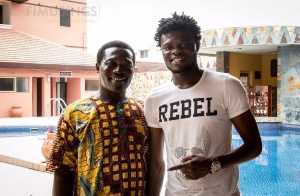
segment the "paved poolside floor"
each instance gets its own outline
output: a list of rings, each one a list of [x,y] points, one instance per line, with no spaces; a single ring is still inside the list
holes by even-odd
[[[52,196],[53,174],[45,171],[45,163],[42,162],[45,160],[41,152],[41,147],[44,140],[39,136],[29,136],[25,137],[12,137],[0,138],[0,172],[1,176],[0,181],[0,196]],[[162,192],[164,192],[164,187]]]
[[[0,187],[0,196],[52,196],[53,174],[45,171],[45,159],[42,154],[41,149],[45,136],[41,135],[39,136],[11,137],[0,137]],[[56,125],[57,123],[58,117],[23,117],[19,118],[0,118],[0,126],[19,126],[36,125],[40,126],[47,125]]]
[[[52,194],[53,175],[49,173],[42,172],[10,164],[0,162],[0,171],[1,175],[0,182],[0,195],[3,196],[51,196]]]
[[[0,162],[2,162],[40,171],[45,171],[45,159],[42,154],[41,148],[43,143],[45,139],[45,135],[36,135],[34,136],[10,137],[0,137]],[[0,118],[0,126],[3,127],[27,126],[29,125],[36,126],[41,126],[56,125],[59,117],[22,117],[20,118]]]
[[[39,136],[29,136],[25,137],[10,137],[0,138],[0,172],[1,176],[0,181],[0,196],[52,196],[53,173],[45,172],[45,160],[41,152],[41,147],[44,140]]]
[[[9,137],[0,137],[0,196],[52,196],[53,174],[45,171],[45,159],[42,154],[41,149],[45,136],[40,136]],[[36,118],[28,117],[24,117],[20,118],[0,118],[0,126],[11,126],[23,125],[21,126],[30,125],[56,125],[58,118],[40,117]]]

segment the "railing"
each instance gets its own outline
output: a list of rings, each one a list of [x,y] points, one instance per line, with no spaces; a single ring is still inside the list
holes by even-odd
[[[56,107],[54,106],[60,106],[58,107],[62,110],[64,110],[67,106],[64,100],[60,98],[52,98],[49,100],[48,107],[48,117],[52,116],[51,115],[51,114],[55,114],[55,109]],[[53,100],[52,110],[50,110],[51,104]],[[60,114],[58,111],[58,115]]]

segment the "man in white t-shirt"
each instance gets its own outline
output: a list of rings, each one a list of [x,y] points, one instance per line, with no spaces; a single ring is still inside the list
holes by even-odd
[[[154,90],[147,96],[145,104],[145,115],[150,131],[150,173],[149,196],[156,196],[160,194],[165,168],[163,157],[163,147],[165,142],[167,155],[168,178],[165,195],[169,196],[184,195],[225,196],[240,195],[238,184],[239,173],[237,165],[255,158],[261,153],[262,145],[256,122],[250,110],[245,89],[237,78],[225,73],[199,69],[197,62],[197,52],[200,46],[200,28],[193,18],[184,14],[180,15],[175,13],[169,18],[161,18],[155,37],[157,44],[161,49],[165,64],[172,73],[172,80]],[[232,126],[233,124],[243,141],[241,146],[234,149],[232,143]]]

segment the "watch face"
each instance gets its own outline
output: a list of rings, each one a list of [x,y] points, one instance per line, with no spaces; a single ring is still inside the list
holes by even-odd
[[[220,162],[213,162],[211,168],[211,173],[216,173],[220,171],[221,170],[221,166]]]

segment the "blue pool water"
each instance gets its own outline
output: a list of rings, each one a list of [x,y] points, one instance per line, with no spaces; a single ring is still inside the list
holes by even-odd
[[[55,130],[55,126],[0,126],[0,137],[13,137],[26,136],[41,135],[48,131],[53,131]]]
[[[300,126],[284,125],[277,123],[258,123],[263,143],[263,149],[261,155],[254,160],[239,166],[240,170],[240,178],[239,182],[241,190],[243,196],[300,196]],[[234,130],[233,140],[234,146],[237,147],[242,144],[242,141]]]

